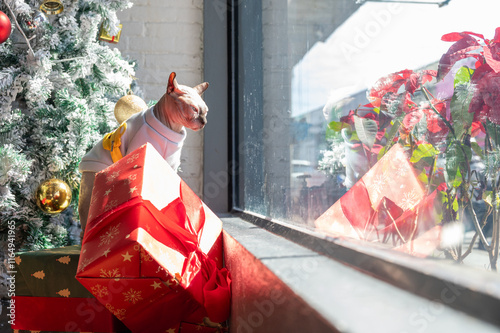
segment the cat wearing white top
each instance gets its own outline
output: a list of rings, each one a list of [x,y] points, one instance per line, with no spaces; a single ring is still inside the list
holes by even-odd
[[[148,142],[152,144],[173,169],[177,170],[180,164],[181,149],[186,136],[185,127],[198,132],[206,125],[208,108],[201,96],[208,87],[207,81],[192,88],[177,83],[175,71],[169,77],[166,92],[155,106],[131,116],[126,122],[126,129],[120,137],[121,144],[119,149],[123,157]],[[110,151],[103,148],[103,140],[100,140],[82,159],[78,168],[82,174],[79,199],[79,213],[83,236],[88,216],[90,201],[96,173],[104,169],[113,163]]]

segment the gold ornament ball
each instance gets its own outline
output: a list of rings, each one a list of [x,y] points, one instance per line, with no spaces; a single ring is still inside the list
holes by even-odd
[[[136,113],[140,112],[147,109],[147,104],[139,97],[135,95],[130,94],[122,97],[118,100],[115,106],[114,110],[114,114],[116,119],[120,124],[127,120],[131,116]]]
[[[68,184],[61,180],[57,179],[50,179],[41,183],[38,188],[36,192],[36,198],[35,198],[37,205],[43,212],[51,214],[55,214],[60,213],[66,209],[70,205],[72,197],[72,193],[71,189]]]
[[[40,6],[40,10],[49,15],[55,15],[59,14],[64,11],[64,6],[61,0],[43,0],[42,4]]]

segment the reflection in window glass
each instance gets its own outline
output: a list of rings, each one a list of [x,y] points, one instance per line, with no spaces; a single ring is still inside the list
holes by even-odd
[[[496,33],[499,4],[497,0],[450,0],[441,5],[322,0],[264,0],[260,1],[241,1],[238,19],[238,136],[239,170],[237,202],[243,209],[333,235],[357,238],[422,257],[441,257],[482,267],[496,267],[500,216],[494,199],[500,191],[497,171],[500,165],[500,114],[498,108],[500,73],[500,30]],[[469,15],[480,8],[481,15]]]

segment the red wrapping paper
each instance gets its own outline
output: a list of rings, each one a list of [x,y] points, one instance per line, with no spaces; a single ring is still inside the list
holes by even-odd
[[[123,324],[113,316],[94,298],[68,298],[46,297],[14,296],[13,298],[15,306],[15,319],[11,328],[15,330],[48,331],[71,332],[122,332],[127,331]]]
[[[375,242],[390,244],[394,249],[419,256],[425,256],[435,250],[439,243],[440,227],[434,225],[433,212],[433,203],[436,193],[427,196],[401,146],[396,144],[343,196],[322,215],[315,222],[316,228],[330,234]]]
[[[229,314],[230,290],[230,279],[228,271],[222,267],[221,221],[189,188],[161,157],[151,145],[147,144],[126,156],[116,163],[97,174],[92,196],[89,222],[84,237],[77,275],[77,279],[104,305],[133,332],[164,332],[178,328],[181,322],[201,323],[206,316],[213,322],[224,322]]]

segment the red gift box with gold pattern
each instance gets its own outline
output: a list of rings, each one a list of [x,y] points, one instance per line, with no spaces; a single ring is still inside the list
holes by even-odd
[[[222,267],[222,222],[187,186],[150,144],[146,144],[96,175],[89,215],[89,220],[84,237],[77,275],[77,279],[104,305],[133,332],[159,332],[174,331],[182,322],[201,323],[204,318],[214,322],[223,322],[228,318],[230,298],[230,278],[226,269]]]
[[[330,234],[392,245],[394,249],[420,256],[425,256],[434,250],[439,244],[440,227],[434,225],[433,212],[433,204],[436,192],[427,195],[404,151],[400,145],[396,144],[344,195],[322,215],[315,222],[316,228]]]

